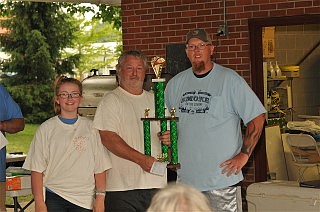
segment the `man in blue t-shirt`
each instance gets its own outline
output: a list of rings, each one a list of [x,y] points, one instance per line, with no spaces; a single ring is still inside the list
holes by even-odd
[[[192,185],[204,193],[208,198],[214,211],[242,211],[241,188],[238,183],[244,179],[241,170],[248,160],[261,135],[265,120],[265,110],[260,101],[244,79],[233,70],[212,62],[211,57],[214,51],[214,47],[206,31],[202,29],[194,29],[187,34],[186,43],[186,53],[191,63],[192,67],[178,74],[168,82],[165,92],[165,99],[168,109],[175,108],[177,117],[179,117],[178,128],[179,135],[178,152],[181,167],[178,171],[178,182]],[[243,139],[241,131],[241,119],[247,128]]]
[[[6,89],[0,84],[0,131],[5,135],[6,132],[11,133],[15,133],[24,130],[24,119],[20,108],[16,102],[12,98]],[[6,147],[3,147],[0,151],[0,212],[6,211],[5,202],[5,194],[6,188],[5,190],[6,176]]]

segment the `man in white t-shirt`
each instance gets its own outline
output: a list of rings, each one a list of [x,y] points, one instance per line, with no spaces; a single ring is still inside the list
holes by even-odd
[[[102,142],[109,151],[113,169],[108,172],[107,187],[105,206],[106,211],[124,211],[128,212],[133,211],[146,211],[151,201],[152,196],[156,192],[158,188],[162,188],[167,184],[166,172],[162,176],[149,173],[152,167],[157,160],[156,158],[161,155],[161,141],[169,145],[170,133],[167,131],[158,136],[160,129],[157,122],[151,122],[150,130],[151,144],[151,156],[144,155],[144,144],[143,123],[140,119],[144,117],[145,108],[150,108],[149,115],[154,117],[154,95],[147,91],[143,90],[143,84],[147,68],[148,68],[146,55],[139,51],[129,51],[124,53],[120,56],[116,67],[119,84],[119,87],[107,94],[100,102],[97,109],[94,120],[94,127],[99,130]]]

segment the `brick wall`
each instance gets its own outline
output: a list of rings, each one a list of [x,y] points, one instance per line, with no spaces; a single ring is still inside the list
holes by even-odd
[[[150,0],[122,0],[123,40],[123,44],[124,50],[133,49],[139,49],[144,51],[150,58],[156,55],[165,57],[165,49],[167,44],[176,43],[183,43],[185,40],[185,36],[190,29],[195,28],[204,28],[211,34],[216,46],[216,52],[214,56],[216,58],[216,62],[234,69],[250,83],[250,69],[249,46],[248,19],[252,18],[288,16],[306,14],[311,14],[320,13],[320,1],[318,0],[251,0],[226,0],[226,20],[228,27],[229,35],[220,37],[214,36],[217,32],[218,26],[223,24],[224,16],[224,5],[223,0],[173,0],[169,1],[163,0],[154,1]]]

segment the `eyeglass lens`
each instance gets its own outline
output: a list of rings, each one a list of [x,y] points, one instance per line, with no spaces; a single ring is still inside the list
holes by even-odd
[[[212,44],[208,44],[203,43],[196,45],[194,45],[190,44],[192,45],[187,44],[187,49],[190,50],[200,49],[201,50],[205,49],[205,48],[210,45]]]
[[[59,96],[64,99],[71,98],[79,98],[80,96],[80,94],[78,93],[62,93],[57,96]]]

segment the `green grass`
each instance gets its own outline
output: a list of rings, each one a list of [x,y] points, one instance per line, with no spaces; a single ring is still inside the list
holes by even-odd
[[[26,154],[28,153],[29,147],[35,133],[39,125],[35,124],[26,124],[24,130],[15,134],[11,134],[7,133],[6,136],[8,140],[7,151],[8,153],[15,152],[22,152]]]
[[[28,153],[29,147],[35,133],[39,125],[33,124],[26,124],[24,130],[15,134],[11,134],[7,133],[6,136],[8,140],[7,151],[7,153],[16,152],[22,152],[26,154]],[[18,198],[19,203],[24,202],[28,202],[33,198],[32,194],[27,196],[19,197]],[[6,204],[13,204],[13,202],[12,198],[6,197]]]

